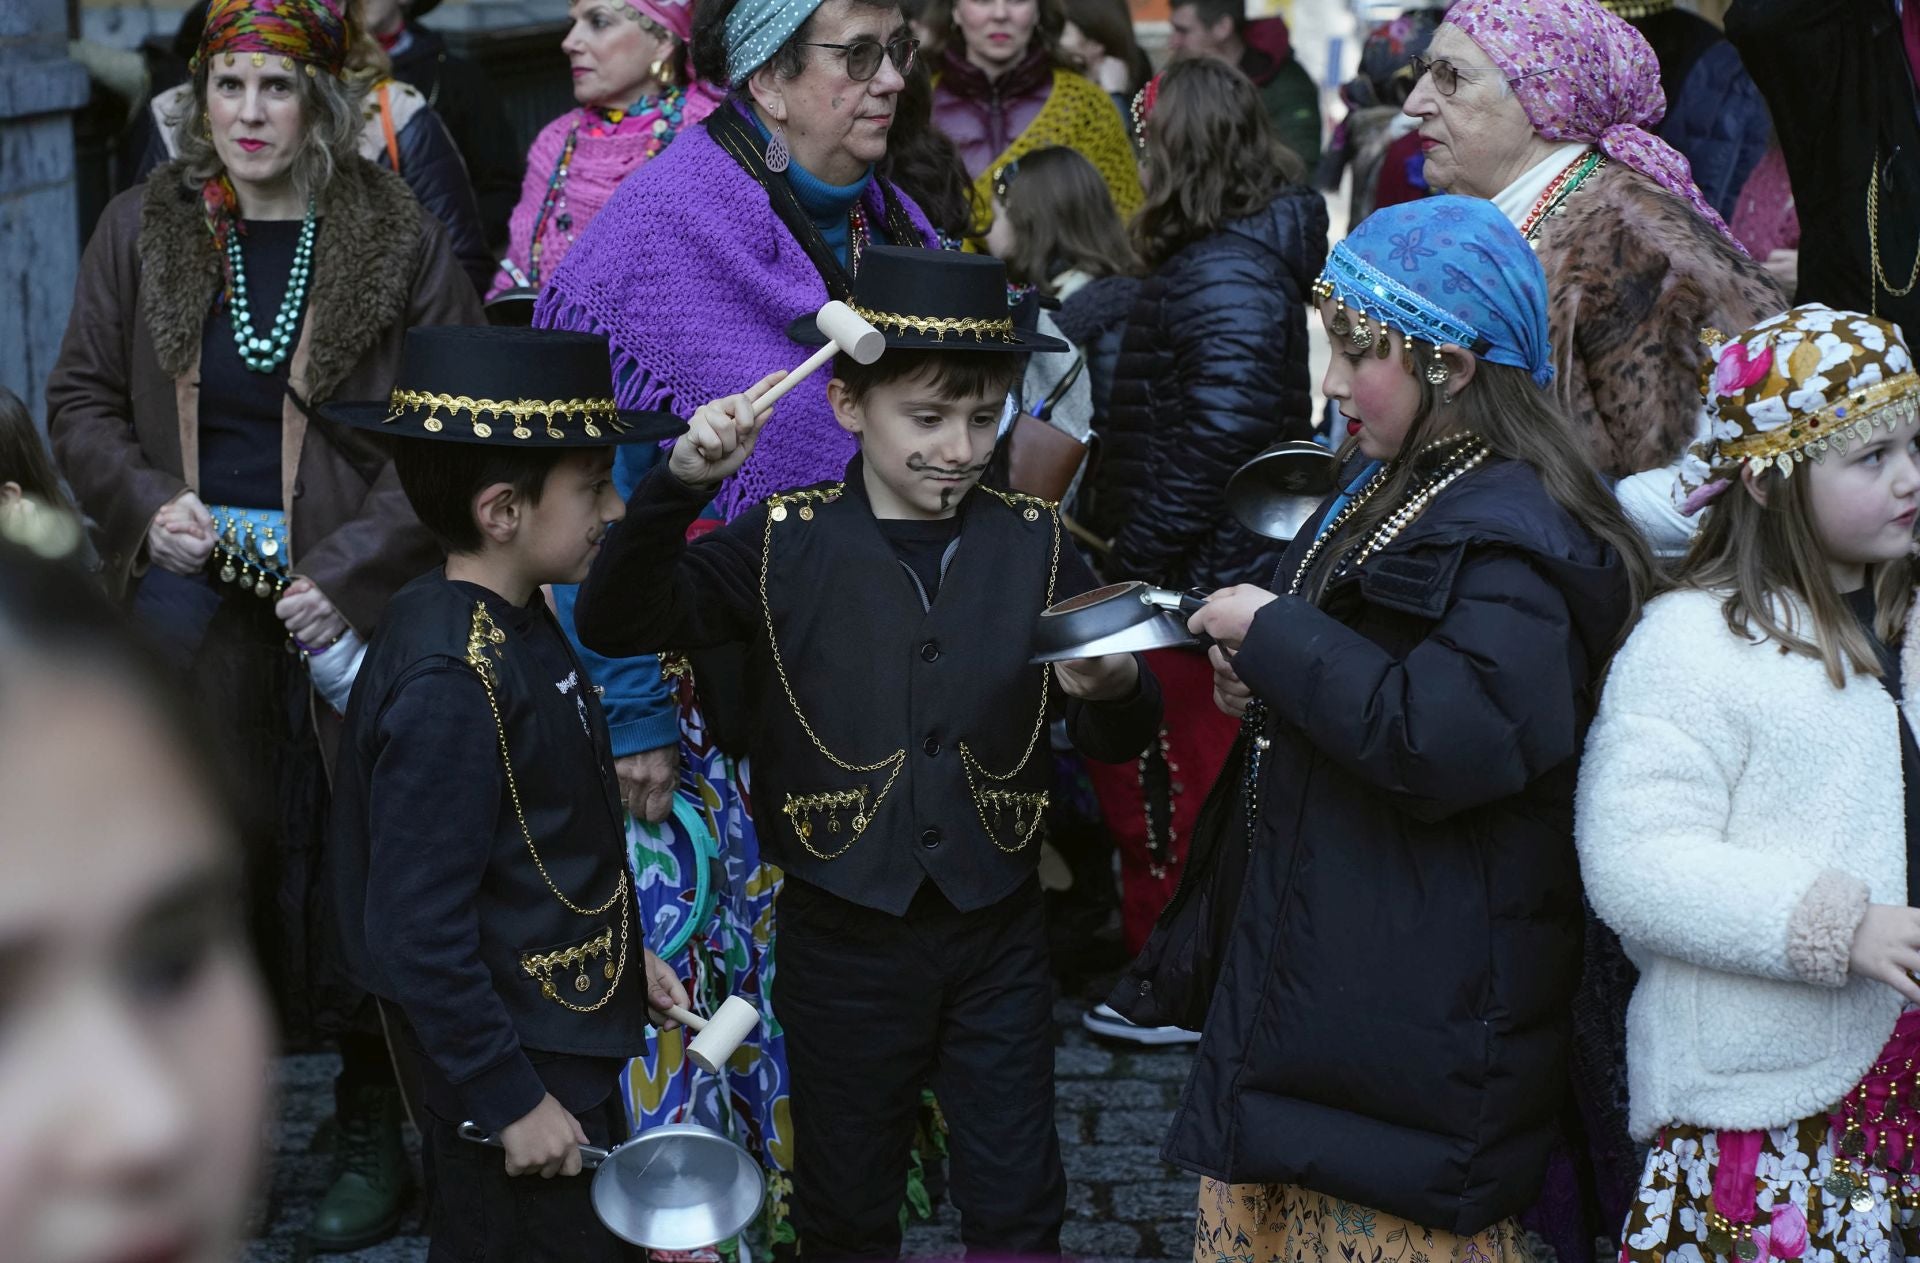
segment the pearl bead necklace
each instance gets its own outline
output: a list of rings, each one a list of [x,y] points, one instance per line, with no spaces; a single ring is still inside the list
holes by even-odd
[[[295,328],[304,306],[311,270],[312,249],[316,225],[315,203],[310,199],[300,236],[297,243],[284,297],[269,333],[263,336],[254,332],[239,232],[228,233],[227,250],[233,281],[229,304],[229,313],[237,351],[246,368],[259,373],[271,373],[290,355]]]

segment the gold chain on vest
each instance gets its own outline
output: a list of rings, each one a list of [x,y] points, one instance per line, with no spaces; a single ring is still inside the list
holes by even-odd
[[[1011,855],[1029,846],[1042,822],[1049,799],[1047,791],[1020,791],[983,787],[981,781],[1005,783],[1022,774],[1036,749],[1041,733],[1046,730],[1052,668],[1043,666],[1039,708],[1034,729],[1018,762],[1006,773],[996,774],[985,768],[963,740],[956,743],[973,802],[987,836],[996,848]],[[1025,520],[1036,521],[1042,508],[1051,515],[1051,554],[1045,608],[1053,606],[1062,526],[1056,507],[1049,502],[1023,494],[980,488],[1002,500],[1011,508],[1020,509]],[[1010,815],[1017,842],[1011,847],[1003,845],[990,816]]]
[[[871,823],[906,762],[907,752],[902,747],[878,762],[858,765],[842,758],[829,749],[815,733],[800,706],[789,679],[778,646],[768,592],[768,577],[774,524],[787,520],[789,503],[798,503],[801,520],[812,520],[814,503],[833,503],[842,493],[842,483],[825,490],[793,491],[768,498],[760,574],[759,591],[771,658],[793,715],[816,750],[842,771],[866,776],[890,768],[887,779],[869,808],[866,789],[787,796],[783,808],[804,848],[816,858],[827,862],[844,854]],[[829,854],[814,846],[812,814],[825,813],[829,832],[840,832],[840,810],[856,807],[844,845]]]
[[[789,518],[789,505],[799,505],[796,516],[804,522],[813,519],[813,503],[832,503],[842,495],[843,483],[825,489],[793,491],[768,497],[758,588],[770,655],[792,714],[817,752],[840,770],[861,776],[889,772],[877,795],[864,788],[787,795],[782,807],[803,847],[816,858],[827,862],[844,855],[872,822],[905,765],[908,751],[903,747],[875,763],[858,764],[837,755],[817,736],[796,698],[779,649],[768,589],[773,528]],[[1045,727],[1051,671],[1044,672],[1037,723],[1019,763],[1002,775],[988,771],[961,740],[957,748],[983,828],[994,845],[1005,853],[1016,853],[1029,843],[1044,815],[1047,793],[980,788],[975,779],[976,772],[986,781],[1005,782],[1019,775],[1029,762]],[[1042,507],[1053,513],[1052,552],[1046,604],[1052,605],[1059,556],[1060,522],[1053,505],[1039,498],[978,487],[1020,511],[1027,521],[1037,521]],[[824,817],[827,832],[841,832],[841,815],[852,809],[845,843],[831,853],[814,846],[814,816]],[[1010,813],[1021,840],[1010,848],[1001,844],[989,819],[990,814]]]
[[[1867,207],[1871,268],[1876,286],[1870,298],[1870,314],[1877,317],[1877,302],[1880,289],[1885,289],[1892,298],[1905,298],[1920,282],[1920,245],[1916,245],[1916,253],[1912,270],[1904,287],[1894,287],[1886,276],[1882,266],[1880,245],[1879,186],[1880,151],[1876,148],[1869,183]]]
[[[536,956],[522,954],[522,967],[540,982],[543,996],[576,1013],[591,1013],[605,1006],[618,990],[628,957],[630,904],[624,855],[614,894],[596,908],[577,905],[558,889],[541,858],[526,820],[509,751],[507,736],[495,693],[496,675],[489,653],[505,643],[506,637],[493,621],[484,603],[475,601],[466,658],[483,685],[495,723],[506,781],[517,821],[526,847],[550,892],[570,912],[583,917],[599,917],[620,904],[618,962],[602,968],[609,985],[604,995],[592,1005],[576,1005],[561,997],[552,979],[553,969],[562,964],[579,964],[583,967],[574,984],[577,990],[585,990],[584,954],[567,960],[568,953],[586,953],[598,939],[578,948]],[[535,972],[544,962],[546,973]]]

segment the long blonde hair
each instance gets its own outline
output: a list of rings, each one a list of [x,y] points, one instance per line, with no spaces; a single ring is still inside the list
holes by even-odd
[[[1707,509],[1702,525],[1674,578],[1677,586],[1720,594],[1724,618],[1731,633],[1749,640],[1769,639],[1786,651],[1820,660],[1835,687],[1845,687],[1849,667],[1876,678],[1883,674],[1877,652],[1832,581],[1828,563],[1812,527],[1811,468],[1803,465],[1799,477],[1787,477],[1774,467],[1758,477],[1765,504],[1734,476],[1733,484]],[[1868,577],[1876,599],[1875,633],[1889,646],[1900,640],[1912,598],[1916,570],[1911,557],[1872,566]]]

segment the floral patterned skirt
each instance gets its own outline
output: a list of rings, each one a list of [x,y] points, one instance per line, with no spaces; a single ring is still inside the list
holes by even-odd
[[[1716,1211],[1714,1188],[1720,1165],[1720,1133],[1689,1127],[1670,1127],[1651,1150],[1623,1232],[1622,1263],[1765,1263],[1772,1259],[1816,1263],[1920,1263],[1920,1211],[1920,1176],[1865,1169],[1842,1158],[1838,1172],[1831,1119],[1823,1115],[1762,1133],[1753,1181],[1756,1209],[1751,1222],[1751,1243],[1737,1241],[1737,1251],[1709,1219]]]
[[[1511,1220],[1469,1237],[1423,1227],[1385,1213],[1291,1185],[1231,1184],[1203,1178],[1200,1189],[1193,1263],[1529,1263],[1522,1234]]]

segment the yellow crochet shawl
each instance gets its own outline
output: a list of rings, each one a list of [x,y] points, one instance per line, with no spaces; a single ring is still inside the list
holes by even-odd
[[[1144,201],[1133,148],[1120,115],[1109,95],[1081,74],[1056,67],[1048,98],[1029,126],[975,178],[973,188],[980,215],[978,230],[982,236],[991,225],[995,173],[1003,166],[1036,149],[1057,145],[1074,148],[1089,160],[1104,179],[1121,219],[1129,219]]]

